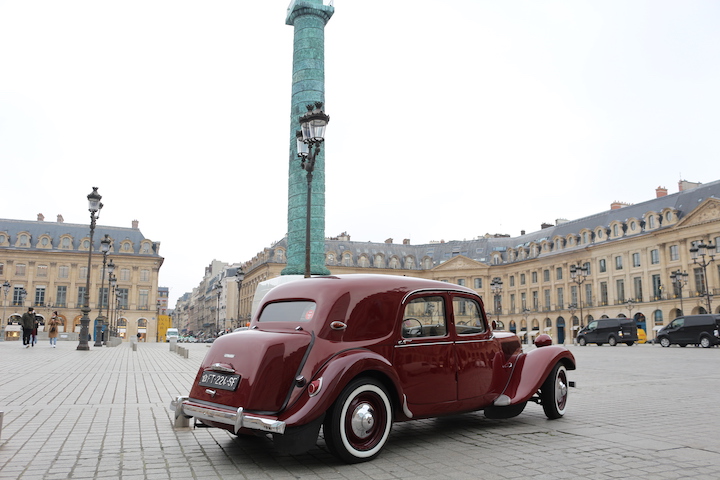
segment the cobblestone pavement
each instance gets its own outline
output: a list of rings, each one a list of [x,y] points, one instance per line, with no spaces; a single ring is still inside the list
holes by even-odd
[[[720,395],[720,348],[662,348],[654,345],[568,347],[575,353],[579,369],[569,373],[578,386],[571,390],[569,411],[561,420],[547,421],[540,407],[531,403],[520,417],[508,420],[488,420],[480,413],[395,424],[386,448],[375,461],[356,465],[344,465],[328,453],[322,438],[311,452],[301,456],[279,455],[265,438],[237,438],[220,429],[194,428],[172,429],[168,404],[173,395],[187,393],[208,346],[189,343],[189,359],[170,352],[168,344],[140,344],[135,352],[128,343],[115,348],[91,347],[91,351],[77,351],[75,342],[60,342],[54,350],[46,342],[24,350],[18,342],[0,341],[0,411],[5,411],[0,440],[0,480],[63,479],[380,479],[561,479],[565,478],[618,479],[720,478],[720,417],[717,406]]]

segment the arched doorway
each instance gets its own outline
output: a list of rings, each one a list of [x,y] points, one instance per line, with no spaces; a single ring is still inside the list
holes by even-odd
[[[559,344],[564,344],[565,342],[565,319],[561,316],[560,315],[557,319],[558,341]]]
[[[138,341],[143,341],[143,342],[147,341],[147,319],[143,318],[138,319],[137,337]]]

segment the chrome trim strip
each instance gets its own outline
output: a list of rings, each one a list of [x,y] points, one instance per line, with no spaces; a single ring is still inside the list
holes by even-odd
[[[243,407],[240,407],[235,411],[220,405],[201,403],[186,398],[179,404],[175,399],[171,404],[171,409],[180,410],[180,414],[187,416],[191,416],[201,420],[206,420],[233,426],[235,434],[241,428],[245,428],[264,431],[274,433],[284,434],[286,426],[285,422],[272,418],[262,417],[245,413]],[[173,402],[175,405],[173,409]]]
[[[434,342],[419,342],[417,343],[409,341],[411,339],[404,339],[408,342],[404,344],[398,344],[394,346],[401,348],[417,346],[416,347],[422,346],[445,345],[452,345],[453,343],[452,341]],[[416,340],[415,338],[412,340]]]
[[[481,343],[488,342],[494,340],[491,338],[487,339],[483,339],[467,340],[458,340],[454,343],[460,344],[471,343]]]

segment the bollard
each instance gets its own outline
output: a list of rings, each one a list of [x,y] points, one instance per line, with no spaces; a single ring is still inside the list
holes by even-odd
[[[4,413],[3,411],[0,411],[0,439],[2,436],[2,429]]]
[[[182,411],[182,402],[189,398],[186,396],[179,396],[172,399],[170,408],[174,411],[173,428],[186,428],[190,426],[190,417],[185,416]]]
[[[133,351],[137,351],[137,345],[139,345],[135,342],[132,342],[132,349]]]
[[[177,345],[177,339],[175,338],[171,338],[169,341],[170,351],[172,352],[176,351],[177,348],[182,348]]]

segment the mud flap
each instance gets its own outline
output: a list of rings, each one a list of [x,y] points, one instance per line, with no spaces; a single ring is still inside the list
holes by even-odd
[[[295,455],[301,454],[306,452],[316,445],[319,432],[325,417],[324,413],[322,416],[310,423],[302,426],[289,428],[282,434],[272,434],[275,448],[279,453]]]

